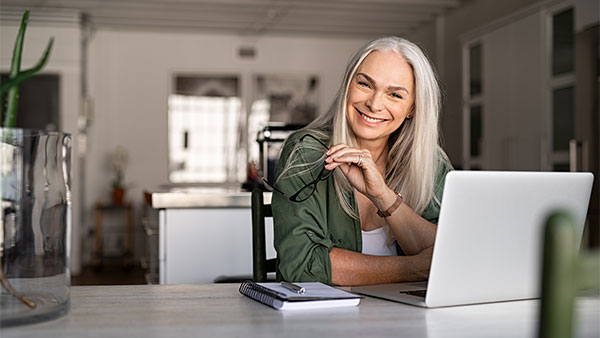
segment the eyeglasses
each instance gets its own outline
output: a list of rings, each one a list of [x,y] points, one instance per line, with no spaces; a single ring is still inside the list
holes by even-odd
[[[271,191],[275,191],[281,194],[288,199],[293,202],[302,202],[306,200],[313,195],[316,190],[317,184],[321,181],[326,181],[333,172],[326,169],[324,164],[322,169],[314,180],[308,183],[303,187],[295,193],[291,195],[286,194],[274,186],[269,184],[267,180],[263,177],[263,182],[267,188]],[[309,137],[315,140],[319,143],[325,148],[329,148],[325,144],[314,136],[310,134],[306,134],[301,137],[299,141],[303,142],[306,137]]]

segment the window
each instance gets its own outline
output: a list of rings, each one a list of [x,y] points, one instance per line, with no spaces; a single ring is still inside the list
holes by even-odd
[[[481,44],[477,44],[470,47],[469,52],[469,80],[470,96],[475,97],[482,94],[482,48]]]
[[[481,156],[481,150],[482,146],[481,142],[482,130],[482,109],[481,105],[475,105],[470,107],[470,157],[477,158]]]
[[[556,171],[566,171],[569,167],[569,141],[574,138],[575,75],[574,70],[574,8],[562,8],[550,12],[549,25],[549,33],[551,42],[549,60],[549,100],[551,116],[549,133],[550,167]]]
[[[466,74],[463,74],[463,89],[464,95],[463,126],[465,130],[463,144],[463,165],[465,169],[469,169],[480,168],[482,164],[484,131],[483,126],[484,118],[483,95],[484,91],[483,84],[483,47],[481,42],[478,41],[467,44],[464,49],[463,54]]]
[[[573,72],[574,68],[574,24],[573,9],[570,8],[553,15],[552,20],[552,74],[556,76],[561,74]]]
[[[574,86],[567,86],[565,87],[553,89],[552,96],[553,120],[552,118],[553,128],[553,151],[559,152],[569,150],[569,142],[574,136],[574,119],[573,115],[574,95]]]
[[[305,125],[317,118],[318,108],[318,95],[319,79],[316,75],[294,74],[258,74],[253,77],[253,90],[248,121],[248,131],[249,159],[253,161],[259,161],[259,147],[256,141],[257,133],[268,124],[293,125]]]
[[[176,183],[236,183],[242,181],[245,177],[245,148],[240,141],[241,103],[238,78],[234,76],[199,76],[177,75],[175,79],[175,93],[169,96],[168,109],[169,174],[169,181]]]

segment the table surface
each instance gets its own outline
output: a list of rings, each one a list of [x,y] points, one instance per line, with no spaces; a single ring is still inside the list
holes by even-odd
[[[29,325],[2,329],[1,336],[5,338],[20,337],[145,337],[322,337],[326,336],[361,337],[459,337],[463,338],[474,337],[536,337],[539,300],[533,300],[430,309],[423,308],[367,297],[356,307],[302,311],[277,311],[242,295],[238,291],[239,284],[209,284],[203,285],[72,286],[71,309],[68,315],[52,321]],[[585,297],[577,299],[576,337],[600,337],[600,297]]]

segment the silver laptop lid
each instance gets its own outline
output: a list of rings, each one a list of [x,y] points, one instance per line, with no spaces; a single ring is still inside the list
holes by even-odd
[[[549,213],[555,209],[567,210],[575,219],[581,239],[594,176],[590,173],[461,171],[454,171],[447,174],[442,201],[426,300],[426,305],[430,307],[534,298],[538,298],[541,269],[541,259],[544,224]]]

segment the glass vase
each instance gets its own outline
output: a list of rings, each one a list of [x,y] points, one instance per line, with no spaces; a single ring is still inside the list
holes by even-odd
[[[1,287],[0,310],[0,326],[4,327],[43,321],[61,316],[69,312],[70,300],[70,267],[71,197],[70,161],[71,151],[71,135],[58,132],[11,128],[0,128],[0,173],[1,179],[0,190],[1,200],[0,217],[0,277]]]

